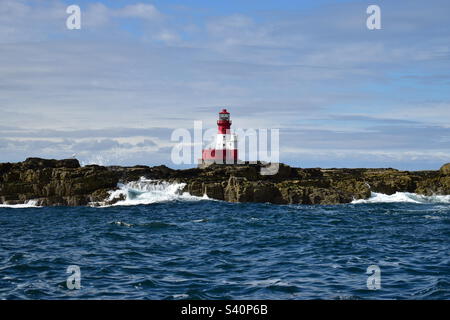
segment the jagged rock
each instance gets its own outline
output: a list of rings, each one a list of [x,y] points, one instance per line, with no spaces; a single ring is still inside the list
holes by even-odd
[[[28,158],[21,164],[25,168],[33,169],[42,168],[79,168],[80,164],[78,160],[76,159],[70,159],[58,160],[50,159],[32,158]]]
[[[1,165],[0,188],[0,192],[2,203],[7,203],[11,204],[18,201],[24,202],[28,200],[37,200],[39,205],[43,205],[48,206],[53,205],[68,206],[85,205],[89,203],[91,198],[98,199],[95,195],[99,190],[112,189],[116,188],[118,180],[118,175],[114,172],[109,171],[106,167],[96,166],[92,166],[80,167],[78,160],[74,159],[60,160],[50,160],[34,158],[29,158],[21,163]]]
[[[306,193],[306,189],[302,186],[300,185],[300,181],[299,181],[293,180],[295,181],[284,182],[277,184],[277,187],[283,200],[283,203],[290,204],[301,204],[307,202],[305,201]]]
[[[249,202],[252,200],[252,196],[253,190],[251,185],[247,178],[231,176],[228,181],[227,185],[224,192],[225,200],[231,202]]]
[[[281,204],[283,203],[287,203],[283,198],[280,189],[276,187],[273,183],[262,181],[250,181],[246,178],[242,177],[236,177],[232,176],[229,179],[224,192],[224,200],[231,202],[268,202]]]
[[[107,203],[109,192],[116,189],[118,183],[138,180],[142,177],[186,184],[184,191],[196,196],[206,195],[210,198],[232,202],[267,202],[281,204],[330,204],[347,203],[355,199],[367,199],[373,191],[389,194],[397,192],[413,192],[426,195],[441,194],[450,194],[450,164],[445,165],[438,171],[422,171],[410,172],[391,169],[325,169],[315,168],[307,169],[293,168],[279,163],[279,171],[274,175],[261,175],[261,169],[268,164],[211,165],[207,167],[182,170],[174,170],[165,166],[149,167],[145,166],[123,167],[114,166],[108,167],[93,165],[81,167],[77,159],[51,160],[35,158],[30,158],[20,163],[0,163],[0,203],[19,204],[31,200],[36,200],[40,206],[75,206],[96,203],[112,204],[126,198],[122,196]]]
[[[285,204],[287,203],[283,198],[280,190],[272,183],[261,182],[257,182],[253,184],[253,195],[252,202],[266,202],[278,204]]]
[[[450,163],[448,163],[444,165],[440,168],[440,172],[444,175],[450,175]]]
[[[201,181],[193,181],[193,182],[188,184],[186,189],[184,190],[186,191],[190,194],[194,196],[203,196],[203,185]]]
[[[205,194],[210,198],[220,200],[224,200],[224,189],[221,183],[206,183],[208,184],[204,184],[204,194]]]

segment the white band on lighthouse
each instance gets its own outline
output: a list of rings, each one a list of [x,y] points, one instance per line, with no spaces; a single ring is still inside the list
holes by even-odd
[[[215,149],[218,150],[237,150],[237,135],[233,133],[229,133],[231,134],[217,134],[216,139]]]

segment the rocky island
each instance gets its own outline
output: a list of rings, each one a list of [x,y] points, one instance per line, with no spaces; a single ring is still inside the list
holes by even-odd
[[[260,174],[261,164],[213,165],[203,168],[175,170],[162,165],[153,167],[143,166],[126,167],[90,165],[82,167],[77,159],[53,160],[34,158],[28,158],[24,162],[14,163],[0,163],[0,204],[15,205],[34,200],[41,206],[82,206],[105,202],[109,198],[110,192],[118,188],[118,183],[125,183],[138,180],[142,177],[170,182],[185,183],[183,191],[195,196],[202,196],[206,194],[209,198],[233,202],[267,202],[277,204],[334,204],[349,203],[356,199],[368,199],[373,191],[390,195],[396,192],[409,192],[424,195],[450,195],[450,164],[445,165],[438,171],[402,171],[390,168],[374,169],[342,169],[296,168],[281,164],[277,175],[265,176]]]

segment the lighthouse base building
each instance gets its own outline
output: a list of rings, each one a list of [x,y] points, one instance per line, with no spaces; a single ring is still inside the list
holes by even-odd
[[[202,150],[201,164],[207,165],[210,164],[236,164],[238,161],[237,136],[230,131],[232,121],[230,119],[230,113],[224,108],[219,114],[219,119],[217,122],[218,128],[218,132],[216,136],[215,145],[215,149],[206,149]]]

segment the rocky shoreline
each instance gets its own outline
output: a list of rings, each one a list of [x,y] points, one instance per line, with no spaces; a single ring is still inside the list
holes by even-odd
[[[445,165],[438,171],[401,171],[394,169],[349,169],[293,168],[282,163],[277,174],[270,176],[259,175],[262,164],[214,165],[204,168],[196,168],[181,170],[174,170],[162,165],[153,167],[143,166],[128,167],[92,165],[81,167],[77,159],[53,160],[29,158],[23,162],[15,163],[0,163],[0,204],[22,204],[34,199],[39,206],[83,206],[104,203],[109,197],[110,191],[117,189],[118,183],[124,183],[138,180],[142,177],[186,184],[183,191],[195,196],[202,196],[206,194],[209,198],[231,202],[267,202],[277,204],[336,204],[349,203],[356,199],[368,199],[372,192],[391,194],[398,192],[409,192],[424,195],[450,195],[450,164]]]

